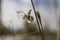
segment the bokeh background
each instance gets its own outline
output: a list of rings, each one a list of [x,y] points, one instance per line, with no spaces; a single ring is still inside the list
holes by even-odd
[[[34,21],[31,23],[30,24],[28,22],[26,22],[27,21],[22,19],[24,15],[23,15],[23,13],[19,14],[19,19],[17,15],[17,11],[20,11],[20,10],[27,14],[28,11],[29,11],[29,9],[32,9],[33,10],[32,8],[32,5],[30,0],[0,0],[0,9],[2,10],[0,11],[0,35],[14,35],[15,34],[15,35],[20,35],[19,37],[21,36],[23,40],[26,39],[26,40],[35,40],[35,37],[36,39],[39,40],[40,36],[38,36],[38,35],[40,35],[39,32],[37,25],[35,17],[34,12],[32,11],[32,14],[31,14],[34,17]],[[39,11],[41,15],[42,23],[46,35],[48,34],[49,36],[46,36],[46,38],[47,40],[59,40],[59,35],[60,33],[59,32],[60,32],[59,28],[60,29],[60,26],[59,26],[60,25],[60,0],[33,0],[34,1],[34,5],[35,5],[37,11]],[[22,37],[21,35],[25,34],[26,38],[24,36]],[[26,36],[28,34],[29,35],[32,35],[28,37]],[[32,36],[33,34],[36,34],[34,36]],[[10,36],[7,36],[8,39]],[[17,36],[14,36],[17,37]],[[29,39],[32,38],[32,39]],[[27,39],[27,38],[29,38]],[[20,40],[22,40],[20,39]],[[38,34],[38,35],[37,35]],[[37,36],[36,35],[37,35]],[[50,36],[51,35],[51,36]],[[24,38],[23,38],[24,37]],[[37,37],[38,37],[38,38]],[[19,38],[18,38],[19,39]],[[50,39],[49,39],[50,38]]]

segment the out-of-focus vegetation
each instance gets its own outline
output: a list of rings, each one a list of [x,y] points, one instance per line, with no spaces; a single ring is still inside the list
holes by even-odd
[[[8,29],[1,23],[0,24],[0,35],[7,34],[8,33]]]
[[[19,29],[15,32],[18,34],[26,34],[24,33],[28,34],[27,33],[37,32],[37,28],[35,24],[33,23],[28,23],[26,20],[24,26],[26,27],[23,29]]]
[[[4,35],[11,34],[11,31],[6,27],[1,23],[3,22],[0,22],[0,35]]]
[[[30,33],[38,30],[36,30],[36,24],[35,26],[32,22],[31,24],[27,22],[25,22],[25,29],[19,29],[14,32],[11,32],[11,29],[9,29],[6,27],[1,23],[0,24],[0,35],[14,34],[15,32],[15,34],[19,34]]]

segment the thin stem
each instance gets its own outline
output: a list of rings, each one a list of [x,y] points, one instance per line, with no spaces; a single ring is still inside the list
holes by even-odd
[[[31,0],[32,5],[35,15],[38,26],[39,30],[40,31],[42,40],[45,40],[44,31],[43,30],[41,20],[40,22],[39,20],[39,19],[36,14],[37,14],[35,9],[33,1]],[[41,24],[41,29],[40,27]],[[39,21],[40,23],[39,25]]]

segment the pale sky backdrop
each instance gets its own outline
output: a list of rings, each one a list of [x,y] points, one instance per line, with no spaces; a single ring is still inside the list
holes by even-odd
[[[23,10],[26,14],[27,12],[27,10],[32,9],[31,1],[29,0],[2,0],[2,21],[4,25],[9,26],[10,24],[10,22],[8,21],[12,20],[13,21],[12,25],[13,23],[13,26],[15,29],[20,28],[24,28],[24,19],[23,21],[22,16],[21,14],[20,19],[18,19],[17,12],[19,10]],[[58,22],[57,18],[58,19],[60,7],[60,0],[55,1],[57,0],[34,0],[35,5],[39,12],[40,12],[42,20],[43,26],[45,25],[45,22],[50,25],[49,26],[48,28],[52,30],[56,30],[58,24],[57,20]]]

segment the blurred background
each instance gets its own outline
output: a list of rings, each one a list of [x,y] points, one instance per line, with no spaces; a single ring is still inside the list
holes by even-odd
[[[18,16],[17,11],[23,11],[26,15],[31,8],[33,11],[32,7],[31,0],[0,0],[0,40],[41,40],[41,36],[40,35],[38,26],[36,20],[34,13],[34,11],[30,12],[33,13],[30,15],[34,17],[34,20],[30,23],[29,23],[25,20],[23,18],[24,15],[22,14],[24,13],[20,13]],[[60,34],[60,0],[32,0],[34,1],[34,5],[35,5],[37,12],[38,10],[41,16],[42,24],[44,29],[45,35],[46,40],[60,40],[60,36],[59,38]]]

